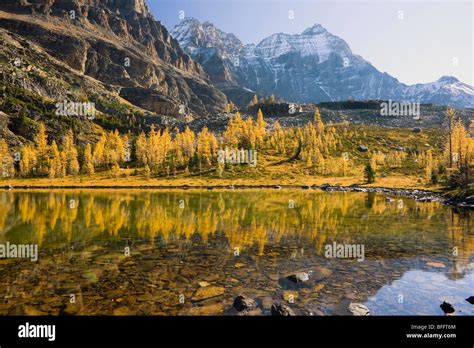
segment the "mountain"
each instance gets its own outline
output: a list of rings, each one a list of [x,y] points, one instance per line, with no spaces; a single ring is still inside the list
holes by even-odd
[[[51,101],[84,98],[95,101],[102,112],[109,113],[113,105],[119,104],[119,110],[127,107],[130,111],[178,117],[184,113],[194,117],[203,117],[211,115],[224,109],[227,102],[226,96],[213,85],[204,69],[181,49],[177,41],[172,38],[166,28],[151,15],[144,0],[1,0],[0,5],[0,34],[2,38],[2,49],[0,59],[0,71],[3,75],[4,88],[15,88],[35,98],[46,98]],[[34,69],[38,75],[34,78],[21,69]],[[11,62],[21,59],[21,66],[14,66]],[[15,114],[14,108],[10,107],[5,113]],[[121,111],[114,110],[115,115]]]
[[[451,77],[442,77],[438,81],[427,84],[406,85],[386,73],[382,73],[360,56],[353,53],[347,43],[339,37],[330,33],[318,23],[299,34],[291,35],[282,33],[274,34],[264,39],[256,45],[245,45],[232,34],[224,33],[209,22],[201,23],[193,18],[186,18],[171,31],[171,35],[178,40],[182,48],[204,67],[215,84],[225,92],[227,88],[239,88],[263,95],[276,95],[292,102],[319,102],[345,100],[350,98],[358,100],[377,99],[385,100],[414,101],[463,107],[474,107],[474,88]]]

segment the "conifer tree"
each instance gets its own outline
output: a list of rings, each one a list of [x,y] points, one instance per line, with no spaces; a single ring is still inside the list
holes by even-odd
[[[11,155],[10,150],[7,143],[4,139],[0,139],[0,178],[10,178],[14,176],[15,172],[14,167],[13,158]]]
[[[93,163],[96,169],[97,168],[102,168],[105,164],[105,149],[107,141],[106,135],[102,132],[101,136],[96,144],[95,143],[93,154]]]
[[[95,173],[93,161],[92,150],[91,144],[87,144],[84,153],[83,172],[87,174],[89,176],[91,176]]]
[[[138,164],[142,165],[146,163],[147,161],[147,139],[144,133],[145,132],[141,132],[137,138],[136,140],[135,147],[135,156],[137,160]]]
[[[35,174],[36,162],[37,161],[36,152],[35,148],[29,145],[24,145],[21,150],[20,171],[21,176],[26,177],[30,175]]]
[[[365,167],[364,172],[364,177],[367,183],[374,183],[375,181],[375,172],[370,162],[368,162]]]
[[[204,127],[198,136],[197,143],[197,151],[199,158],[200,163],[205,166],[210,166],[212,162],[213,156],[213,150],[217,148],[217,141],[214,135],[209,132],[207,127]]]
[[[249,105],[249,106],[253,106],[257,105],[259,101],[258,102],[258,98],[256,94],[255,94],[252,99]]]
[[[74,142],[74,136],[72,130],[69,130],[66,134],[63,139],[63,151],[65,158],[66,171],[66,175],[68,174],[73,175],[77,175],[79,172],[78,152]]]
[[[43,123],[39,123],[38,129],[37,133],[35,137],[35,142],[37,157],[37,174],[41,175],[48,173],[48,147],[46,131],[45,125]]]
[[[195,135],[193,131],[188,127],[186,127],[185,131],[183,134],[183,141],[182,150],[188,161],[193,157],[195,150]]]
[[[57,144],[55,140],[53,140],[49,151],[49,172],[48,174],[51,179],[54,178],[62,176],[62,167],[61,154],[58,148]]]
[[[257,141],[260,146],[263,144],[264,139],[266,135],[266,124],[264,120],[264,116],[262,110],[260,109],[258,110],[257,123],[257,132],[256,130],[257,137]]]
[[[321,138],[324,134],[324,125],[322,121],[320,112],[319,108],[316,108],[314,115],[314,124],[318,134]]]

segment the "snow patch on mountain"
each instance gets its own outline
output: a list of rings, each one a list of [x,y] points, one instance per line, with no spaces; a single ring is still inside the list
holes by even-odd
[[[352,52],[348,44],[341,38],[332,34],[318,23],[299,34],[278,33],[269,36],[257,44],[244,45],[234,34],[226,33],[208,22],[202,23],[193,18],[186,18],[171,31],[171,35],[176,38],[183,49],[202,65],[214,81],[221,85],[245,87],[263,95],[274,94],[289,101],[300,102],[316,102],[336,100],[344,100],[350,97],[358,100],[371,99],[388,99],[404,101],[417,101],[437,104],[467,107],[474,107],[474,88],[450,76],[444,76],[434,82],[425,84],[405,85],[389,74],[380,72],[369,62]]]

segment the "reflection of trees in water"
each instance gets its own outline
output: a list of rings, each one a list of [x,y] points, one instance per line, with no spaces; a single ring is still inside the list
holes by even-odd
[[[0,237],[11,242],[43,244],[50,247],[63,243],[87,244],[97,238],[120,239],[130,237],[154,241],[159,238],[164,242],[181,238],[188,239],[197,235],[204,242],[217,233],[225,233],[230,249],[239,248],[243,249],[256,245],[261,255],[266,244],[298,240],[313,244],[318,254],[323,254],[325,244],[334,241],[341,243],[364,243],[373,246],[373,253],[397,251],[397,241],[403,242],[404,251],[413,254],[413,250],[406,250],[407,245],[417,245],[436,238],[446,243],[441,246],[447,248],[458,245],[459,259],[467,260],[474,248],[474,236],[467,231],[472,231],[472,212],[459,213],[438,203],[420,203],[403,198],[403,205],[385,202],[385,196],[360,193],[333,193],[298,191],[229,191],[216,192],[176,191],[164,192],[142,191],[105,191],[3,192],[0,196]],[[387,249],[386,242],[394,244]]]
[[[472,221],[474,213],[472,210],[463,210],[453,209],[449,211],[450,221],[448,225],[448,237],[452,242],[453,249],[451,255],[452,266],[447,274],[450,279],[458,279],[463,278],[464,274],[468,271],[471,263],[470,257],[474,248],[474,225]]]

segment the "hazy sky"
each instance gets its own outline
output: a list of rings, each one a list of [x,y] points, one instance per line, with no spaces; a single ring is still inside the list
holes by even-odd
[[[472,1],[346,1],[288,0],[148,0],[151,11],[168,29],[172,29],[180,20],[180,11],[184,11],[185,16],[198,18],[201,22],[210,21],[223,31],[233,33],[245,43],[257,43],[264,38],[274,33],[282,32],[292,34],[300,32],[316,23],[323,25],[328,31],[344,39],[349,45],[354,53],[360,55],[371,63],[379,70],[390,74],[406,84],[433,82],[443,75],[452,75],[464,82],[474,85],[474,46],[473,42],[474,24],[474,6]],[[290,19],[291,12],[294,18]]]

